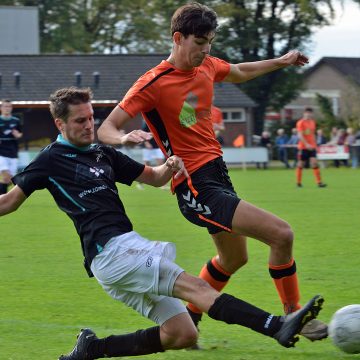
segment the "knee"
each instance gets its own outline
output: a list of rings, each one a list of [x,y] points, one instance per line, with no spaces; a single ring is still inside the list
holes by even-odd
[[[186,333],[182,332],[181,335],[180,333],[177,339],[178,343],[178,348],[186,348],[191,347],[197,343],[198,339],[198,332],[195,327],[192,331],[187,331]]]
[[[231,274],[233,274],[242,267],[246,265],[248,261],[248,255],[246,254],[237,254],[238,256],[230,258],[224,259],[222,268]]]
[[[277,243],[278,247],[285,248],[287,248],[292,247],[294,239],[294,234],[292,229],[288,223],[284,221],[280,227],[279,226],[277,239],[278,239]]]
[[[162,345],[163,343],[164,350],[172,349],[173,350],[187,348],[192,346],[196,344],[198,339],[198,332],[195,326],[192,323],[191,326],[180,327],[175,329],[165,331],[165,333],[163,329]]]

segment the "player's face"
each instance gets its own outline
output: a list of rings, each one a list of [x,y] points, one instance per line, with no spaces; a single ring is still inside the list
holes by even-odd
[[[12,104],[7,102],[3,102],[5,103],[2,103],[1,108],[1,112],[2,116],[8,117],[11,116],[12,110]]]
[[[313,113],[308,111],[305,111],[303,117],[308,120],[313,118]]]
[[[186,38],[181,34],[180,52],[181,60],[184,64],[184,68],[189,69],[200,66],[204,60],[206,56],[210,53],[212,43],[214,39],[215,35],[213,32],[205,36],[199,37],[195,37],[194,35],[190,35]]]
[[[94,126],[93,109],[91,103],[82,103],[84,104],[73,105],[69,105],[69,114],[67,122],[63,122],[60,126],[60,130],[64,138],[72,144],[76,146],[81,147],[89,145],[94,141]]]

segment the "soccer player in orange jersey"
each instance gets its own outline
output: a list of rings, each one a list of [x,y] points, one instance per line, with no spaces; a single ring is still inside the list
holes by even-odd
[[[119,104],[111,113],[98,130],[99,139],[103,142],[114,145],[123,144],[138,144],[148,139],[149,134],[137,129],[123,136],[118,131],[140,112],[143,116],[160,147],[166,156],[175,154],[182,158],[190,176],[173,179],[172,190],[176,193],[180,211],[191,222],[199,226],[206,227],[216,246],[217,254],[204,265],[199,276],[219,291],[223,289],[232,275],[248,261],[247,237],[254,238],[269,246],[270,252],[268,263],[268,268],[286,313],[289,313],[301,307],[295,260],[293,256],[293,232],[288,223],[278,217],[239,198],[232,185],[222,154],[221,147],[214,134],[211,109],[214,82],[223,82],[241,83],[270,72],[290,66],[302,66],[308,63],[308,58],[295,49],[278,58],[254,62],[232,64],[209,55],[218,24],[216,12],[206,6],[195,2],[178,8],[171,19],[171,29],[173,48],[168,58],[147,72],[136,81]],[[312,321],[303,328],[302,334],[312,340],[319,340],[327,336],[327,326],[319,321]],[[188,311],[196,325],[201,318],[201,310],[189,303]]]
[[[299,138],[298,147],[298,161],[296,171],[296,178],[298,187],[302,187],[302,171],[306,162],[309,161],[314,173],[315,179],[318,187],[322,188],[328,186],[321,181],[321,175],[316,156],[316,151],[317,147],[316,140],[316,123],[313,117],[313,109],[309,107],[304,110],[303,116],[299,121],[298,119],[296,126]]]

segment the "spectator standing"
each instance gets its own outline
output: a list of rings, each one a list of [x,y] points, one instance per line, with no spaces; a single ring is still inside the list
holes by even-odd
[[[347,133],[345,129],[339,129],[338,133],[339,133],[337,145],[342,146],[346,145]],[[338,167],[342,164],[347,167],[348,165],[348,160],[346,159],[342,159],[344,160],[335,160],[335,166]]]
[[[349,148],[351,163],[352,168],[357,168],[358,166],[358,156],[357,152],[358,148],[356,145],[357,141],[356,136],[354,133],[354,129],[352,128],[347,128],[347,137],[345,141],[345,146],[346,144]]]
[[[286,135],[284,129],[280,127],[277,131],[277,135],[275,139],[275,144],[277,148],[278,155],[278,159],[284,164],[286,168],[290,168],[288,161],[287,145],[289,140],[288,136]]]
[[[266,148],[268,153],[268,159],[269,161],[272,157],[272,145],[270,137],[270,133],[267,131],[263,131],[259,142],[259,146]],[[267,169],[268,167],[268,162],[264,162],[263,164],[262,162],[263,169]],[[260,168],[260,163],[257,163],[257,168]]]
[[[18,140],[23,136],[19,118],[12,115],[12,105],[11,100],[5,99],[1,101],[0,130],[0,194],[5,194],[11,181],[11,177],[15,175],[17,171],[18,161]]]
[[[316,134],[316,142],[317,146],[319,146],[323,145],[327,143],[327,140],[324,134],[323,135],[323,130],[321,129],[317,129]]]
[[[297,164],[297,147],[299,140],[299,139],[296,127],[291,130],[291,136],[287,144],[288,147],[294,160],[292,167],[295,168],[296,168]]]

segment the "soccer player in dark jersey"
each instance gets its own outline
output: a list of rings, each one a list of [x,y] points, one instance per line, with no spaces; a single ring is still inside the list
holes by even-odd
[[[289,315],[275,316],[230,295],[220,293],[203,280],[188,274],[175,263],[175,246],[169,242],[149,241],[135,232],[119,197],[116,182],[129,185],[135,180],[154,186],[163,186],[175,173],[175,177],[188,175],[181,159],[175,155],[168,157],[165,163],[156,167],[150,167],[136,162],[110,146],[94,144],[94,122],[90,90],[71,87],[56,91],[50,98],[50,109],[60,134],[57,140],[42,150],[38,156],[21,172],[12,179],[15,185],[11,191],[0,196],[0,216],[15,211],[34,191],[46,188],[51,193],[59,208],[71,218],[79,235],[88,273],[96,278],[105,291],[115,299],[121,301],[155,322],[157,326],[124,335],[113,335],[100,340],[91,329],[82,329],[73,350],[67,355],[61,355],[59,360],[91,360],[101,358],[143,355],[191,346],[196,342],[198,334],[193,322],[182,302],[178,298],[191,302],[214,319],[244,326],[275,339],[284,347],[292,347],[298,339],[298,334],[306,323],[316,317],[324,300],[318,295],[314,297],[301,309]]]
[[[3,194],[7,192],[8,186],[11,182],[11,177],[16,174],[18,162],[18,140],[23,136],[19,118],[12,115],[12,104],[10,100],[6,99],[1,101],[0,130],[0,194]]]
[[[278,58],[255,62],[232,64],[209,55],[218,24],[216,12],[206,6],[198,3],[192,3],[180,7],[172,16],[171,27],[173,47],[169,57],[147,72],[136,81],[119,104],[111,113],[98,130],[99,139],[103,142],[114,145],[121,144],[137,144],[147,139],[148,134],[137,130],[122,136],[119,131],[124,125],[138,114],[142,114],[156,140],[166,156],[177,155],[182,158],[191,177],[179,177],[172,180],[172,189],[176,194],[180,210],[185,217],[194,224],[207,228],[215,243],[217,254],[205,264],[200,273],[200,277],[204,279],[220,292],[234,273],[248,261],[247,244],[247,236],[261,241],[270,247],[268,267],[286,314],[301,308],[295,261],[293,257],[293,232],[288,223],[274,215],[239,198],[233,187],[225,164],[222,158],[222,151],[213,131],[211,108],[214,82],[226,82],[241,83],[272,71],[291,66],[303,66],[309,59],[298,51],[294,50]],[[327,325],[318,321],[313,321],[307,325],[302,334],[311,340],[319,340],[327,336]],[[196,325],[201,317],[201,310],[192,304],[187,307]]]

